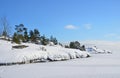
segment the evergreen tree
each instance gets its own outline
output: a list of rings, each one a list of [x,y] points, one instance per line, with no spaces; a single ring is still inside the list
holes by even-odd
[[[30,37],[30,41],[33,42],[35,41],[35,38],[34,33],[31,29],[29,33]]]
[[[24,39],[24,34],[26,30],[27,32],[27,30],[24,26],[23,24],[18,24],[20,25],[15,25],[16,28],[15,29],[17,32],[18,37],[17,35],[18,39],[19,38],[21,42],[22,42],[26,41]]]
[[[37,42],[37,40],[40,40],[40,34],[39,30],[35,29],[34,28],[34,32],[35,42]]]
[[[82,51],[86,51],[85,46],[86,45],[82,45],[80,50]]]
[[[74,43],[75,42],[70,42],[70,46],[69,44],[70,48],[75,48]]]
[[[76,49],[80,49],[80,43],[77,41],[74,42],[74,46]]]
[[[70,42],[70,46],[69,44],[70,48],[79,49],[80,49],[80,43],[77,41],[73,42]]]
[[[58,43],[57,39],[52,36],[50,37],[50,41],[54,43],[56,46]]]
[[[46,38],[44,34],[42,37],[41,35],[41,41],[42,45],[47,45],[49,43],[49,39]]]
[[[23,24],[18,24],[20,25],[15,25],[16,28],[14,29],[18,32],[16,33],[19,34],[23,35],[23,32],[25,28]]]
[[[53,42],[56,46],[58,43],[57,39],[55,38],[54,37]]]
[[[78,49],[82,51],[83,51],[87,50],[85,49],[85,45],[82,45],[82,47],[78,41],[74,41],[76,42],[70,42],[70,43],[69,47],[74,49]]]
[[[35,43],[39,43],[37,42],[40,41],[40,32],[36,29],[33,30],[35,31],[31,30],[30,31],[29,33],[30,37],[30,41]]]
[[[12,42],[14,42],[18,44],[20,44],[20,41],[16,32],[15,32],[13,36]]]
[[[24,42],[28,42],[29,40],[28,31],[27,33],[27,28],[24,28]]]
[[[40,34],[39,30],[35,29],[34,28],[34,33],[36,38],[39,38],[40,36]]]
[[[53,36],[50,36],[50,41],[53,42]]]

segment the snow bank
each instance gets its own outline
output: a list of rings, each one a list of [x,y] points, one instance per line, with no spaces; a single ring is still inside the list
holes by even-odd
[[[22,45],[24,45],[28,46],[28,47],[21,49],[16,49],[11,47],[16,45],[18,44],[13,44],[10,42],[2,40],[0,40],[0,63],[10,63],[23,62],[27,63],[39,61],[55,61],[66,60],[78,58],[84,58],[89,56],[91,55],[87,52],[74,49],[62,48],[64,47],[58,46],[46,46],[38,45],[30,43],[22,43]]]

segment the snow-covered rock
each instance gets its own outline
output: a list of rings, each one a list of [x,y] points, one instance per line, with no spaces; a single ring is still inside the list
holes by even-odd
[[[113,44],[107,43],[104,42],[104,44],[102,43],[101,42],[99,46],[98,43],[95,42],[95,45],[101,49],[106,49],[111,50],[113,54],[91,54],[92,56],[92,58],[84,59],[77,59],[68,61],[58,62],[41,63],[33,64],[28,64],[12,66],[0,66],[0,78],[120,78],[120,47],[120,43],[117,42],[117,43],[114,42]],[[60,47],[56,50],[60,49],[62,53],[63,52],[62,49],[61,50]],[[1,40],[0,42],[0,48],[1,46]],[[43,46],[45,48],[48,50],[48,48]],[[52,47],[47,46],[50,48],[52,49]],[[37,48],[36,48],[38,50],[42,50]],[[42,51],[45,52],[47,51]],[[1,49],[0,52],[1,53]],[[93,45],[93,42],[92,43]],[[0,55],[1,57],[1,54]]]
[[[70,49],[59,46],[60,45],[54,46],[46,46],[40,45],[29,43],[23,43],[20,45],[24,45],[29,46],[21,49],[18,49],[14,48],[11,46],[16,46],[19,44],[15,44],[14,42],[14,44],[8,41],[0,40],[0,63],[12,63],[21,62],[28,63],[38,61],[53,61],[66,60],[78,58],[81,58],[90,56],[91,55],[87,52],[85,52],[75,49]]]
[[[105,50],[100,49],[95,46],[94,47],[90,47],[86,48],[87,51],[91,53],[97,53],[95,54],[102,53],[113,53],[111,51]]]

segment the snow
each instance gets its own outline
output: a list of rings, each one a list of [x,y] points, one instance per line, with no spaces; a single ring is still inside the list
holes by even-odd
[[[97,53],[95,54],[102,53],[107,53],[111,54],[112,52],[108,50],[104,50],[100,49],[95,46],[91,47],[87,47],[86,50],[87,51],[90,53]]]
[[[5,66],[1,66],[0,69],[0,78],[120,78],[120,47],[120,43],[114,42],[106,42],[102,43],[90,42],[90,44],[93,44],[102,49],[107,49],[113,52],[111,53],[113,54],[90,54],[93,56],[89,58],[75,59],[64,61],[49,62],[41,63],[25,64],[21,65]],[[63,49],[59,49],[61,48],[60,46],[57,50],[56,48],[55,51],[59,51],[61,50],[61,52],[65,50]],[[45,48],[49,49],[53,49],[50,51],[54,53],[53,47],[51,47],[47,48],[48,46]],[[74,57],[75,56],[71,57],[74,58]],[[88,41],[87,43],[89,44]],[[0,45],[1,47],[1,42]],[[71,49],[70,51],[72,52]],[[74,53],[73,54],[74,56]]]
[[[12,46],[18,45],[16,44],[12,44],[11,42],[0,40],[0,63],[9,63],[24,62],[29,63],[31,59],[32,60],[47,61],[55,61],[66,60],[78,58],[83,58],[89,56],[87,55],[91,55],[87,52],[83,52],[79,50],[75,49],[69,49],[59,46],[60,45],[54,46],[48,46],[38,45],[30,43],[23,43],[20,45],[24,45],[28,46],[27,48],[19,49],[12,48]]]

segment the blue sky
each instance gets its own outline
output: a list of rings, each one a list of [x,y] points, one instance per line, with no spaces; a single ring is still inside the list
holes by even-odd
[[[16,24],[17,25],[21,23],[25,25],[29,30],[36,28],[41,32],[41,35],[45,34],[48,37],[52,35],[56,37],[60,41],[64,41],[83,40],[101,40],[116,41],[120,41],[120,0],[0,0],[0,17],[6,16],[12,28],[13,31]]]

